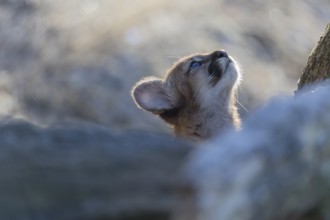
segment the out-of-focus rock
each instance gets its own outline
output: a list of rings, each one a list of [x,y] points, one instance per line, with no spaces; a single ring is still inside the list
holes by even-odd
[[[182,205],[177,219],[184,220],[249,220],[260,219],[264,220],[285,219],[328,219],[330,207],[329,199],[330,174],[329,170],[330,158],[330,86],[328,84],[296,98],[286,98],[271,101],[266,107],[252,115],[246,122],[240,132],[232,133],[203,145],[195,151],[187,165],[184,173],[185,184],[183,188]]]
[[[14,220],[27,219],[51,220],[55,219],[68,220],[97,220],[112,219],[117,220],[126,219],[143,220],[168,219],[170,214],[176,204],[177,171],[181,166],[191,148],[188,143],[174,139],[170,136],[153,133],[145,133],[133,131],[122,133],[113,133],[104,128],[90,125],[64,125],[45,129],[23,122],[9,122],[1,123],[0,130],[0,167],[1,171],[0,184],[0,219],[10,219]]]

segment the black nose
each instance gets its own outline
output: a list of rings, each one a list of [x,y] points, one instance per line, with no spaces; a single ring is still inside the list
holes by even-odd
[[[228,58],[228,56],[227,52],[223,50],[218,50],[220,51],[216,51],[213,53],[213,57],[220,58],[224,58],[222,57],[227,58]]]

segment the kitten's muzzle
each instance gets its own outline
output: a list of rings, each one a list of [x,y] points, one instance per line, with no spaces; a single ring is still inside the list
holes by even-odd
[[[211,58],[212,60],[210,65],[208,69],[208,72],[211,77],[216,77],[220,79],[226,70],[228,66],[228,65],[231,61],[226,51],[222,50],[218,50],[220,51],[216,51],[211,54]],[[226,61],[222,60],[224,59],[229,59]],[[226,65],[222,64],[224,63],[228,63]]]

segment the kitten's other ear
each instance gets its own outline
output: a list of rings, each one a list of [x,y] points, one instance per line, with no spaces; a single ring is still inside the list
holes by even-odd
[[[149,111],[155,114],[160,114],[167,110],[173,109],[175,106],[173,98],[166,92],[163,82],[163,80],[155,78],[147,78],[137,83],[133,88],[132,92],[132,96],[138,106],[143,109],[147,111]]]

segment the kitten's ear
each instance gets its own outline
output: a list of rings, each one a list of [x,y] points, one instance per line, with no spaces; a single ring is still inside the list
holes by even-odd
[[[155,114],[160,114],[167,110],[173,109],[175,105],[174,106],[174,101],[170,95],[166,92],[163,82],[161,79],[153,78],[147,78],[137,83],[133,88],[132,92],[132,96],[138,106],[143,109],[147,111],[149,111]]]

